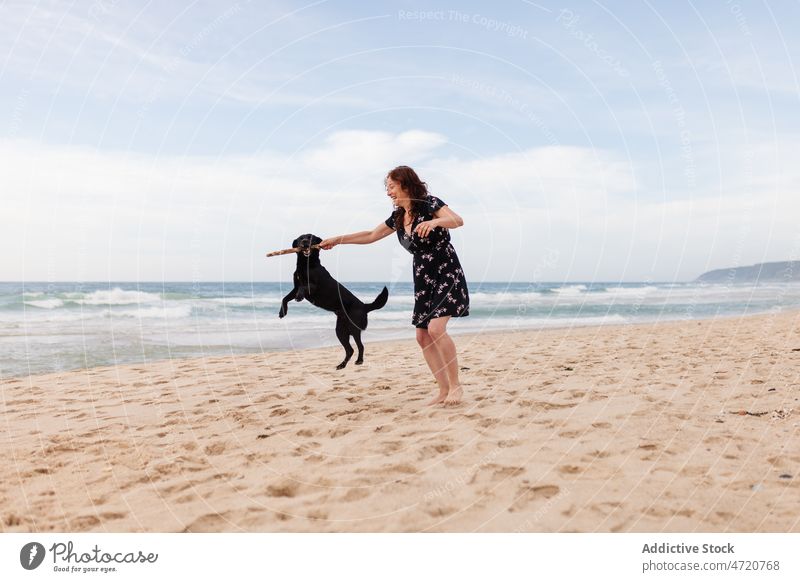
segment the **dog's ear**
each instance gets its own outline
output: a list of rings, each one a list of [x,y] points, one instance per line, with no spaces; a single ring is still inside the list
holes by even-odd
[[[323,240],[323,239],[315,235],[312,235],[312,244],[318,244],[322,242]]]
[[[297,248],[299,243],[299,239],[294,239],[292,243],[292,248]]]

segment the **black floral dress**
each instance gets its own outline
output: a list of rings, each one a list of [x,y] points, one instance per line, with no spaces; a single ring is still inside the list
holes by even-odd
[[[414,219],[411,229],[411,237],[401,229],[397,230],[398,238],[402,246],[413,255],[413,271],[415,303],[411,323],[418,328],[427,328],[429,320],[443,316],[462,317],[469,315],[469,295],[466,279],[455,250],[451,243],[449,230],[442,227],[433,228],[425,239],[413,232],[419,223],[434,219],[433,213],[447,204],[433,195],[428,195],[426,207]],[[384,223],[395,231],[395,213],[401,210],[396,210]]]

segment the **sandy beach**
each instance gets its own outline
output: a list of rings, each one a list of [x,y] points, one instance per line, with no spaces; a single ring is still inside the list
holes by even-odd
[[[437,390],[415,342],[370,343],[367,331],[365,364],[337,371],[341,347],[229,357],[184,359],[1,380],[0,523],[3,531],[30,532],[376,531],[629,532],[800,532],[800,389],[800,311],[731,319],[456,336],[466,395],[458,408],[424,406]]]

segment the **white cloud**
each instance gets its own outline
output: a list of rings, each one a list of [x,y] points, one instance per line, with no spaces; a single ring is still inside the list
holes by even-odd
[[[452,232],[470,277],[488,280],[539,279],[669,279],[694,277],[702,270],[738,262],[791,258],[800,204],[793,193],[800,181],[797,171],[770,174],[792,151],[789,144],[752,146],[743,165],[730,152],[725,181],[737,185],[728,192],[687,199],[661,198],[640,190],[633,175],[645,171],[612,152],[573,147],[545,147],[472,159],[450,156],[445,135],[413,129],[402,133],[347,131],[334,133],[294,155],[268,151],[248,156],[197,157],[151,156],[121,152],[99,152],[76,146],[51,146],[18,140],[0,141],[3,218],[0,240],[6,249],[22,248],[24,252],[0,257],[0,278],[7,280],[96,279],[152,280],[231,279],[283,280],[292,273],[290,259],[263,259],[264,252],[285,247],[298,234],[309,231],[325,236],[370,229],[387,217],[392,208],[381,187],[385,172],[398,163],[412,163],[433,190],[465,218],[466,227]],[[386,248],[395,241],[367,247],[341,247],[327,256],[342,280],[387,279],[393,276]],[[549,249],[558,249],[559,260],[543,269],[536,268]]]
[[[427,158],[431,152],[446,142],[446,138],[439,134],[417,130],[406,131],[398,135],[380,131],[369,131],[347,130],[331,134],[325,141],[325,146],[299,155],[297,162],[300,166],[304,166],[308,172],[344,177],[373,172],[375,168],[389,168],[397,165],[396,160],[405,160],[408,165]]]
[[[627,162],[612,153],[588,148],[560,146],[548,146],[467,161],[456,159],[438,161],[429,165],[435,174],[444,178],[449,182],[455,182],[481,196],[491,193],[492,206],[498,199],[523,207],[548,207],[580,204],[594,206],[601,204],[609,194],[632,192],[636,188],[632,170]]]
[[[309,88],[298,90],[283,86],[298,75],[298,66],[285,57],[283,51],[302,35],[308,35],[313,18],[306,8],[275,3],[257,5],[248,3],[196,4],[189,6],[160,4],[144,7],[117,2],[97,0],[71,5],[44,6],[37,4],[11,2],[0,5],[0,53],[6,55],[2,70],[19,78],[44,83],[59,94],[74,94],[87,99],[107,99],[140,105],[144,109],[171,101],[185,102],[188,96],[205,96],[227,102],[276,106],[307,106],[320,100],[320,92]],[[376,104],[361,96],[331,94],[322,100],[325,106],[366,107]],[[249,39],[261,42],[257,51],[242,43]],[[318,22],[313,34],[325,29]]]

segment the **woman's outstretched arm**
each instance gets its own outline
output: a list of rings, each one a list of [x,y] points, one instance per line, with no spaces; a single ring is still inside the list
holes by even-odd
[[[324,240],[319,244],[321,249],[328,250],[339,244],[369,244],[375,242],[384,238],[394,231],[384,223],[381,223],[370,231],[362,231],[354,233],[332,237]]]

